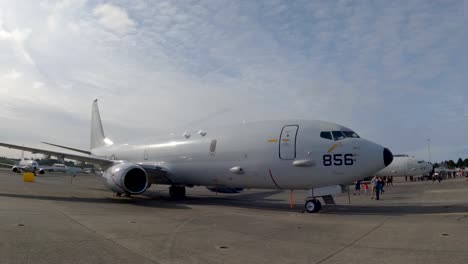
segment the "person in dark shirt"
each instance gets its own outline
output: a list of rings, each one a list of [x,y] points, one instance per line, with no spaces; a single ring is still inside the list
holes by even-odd
[[[380,195],[382,188],[382,182],[380,178],[377,178],[375,182],[375,188],[376,200],[380,200]]]
[[[359,196],[360,194],[360,192],[361,180],[358,180],[355,185],[355,190],[354,195],[356,195],[356,192]]]

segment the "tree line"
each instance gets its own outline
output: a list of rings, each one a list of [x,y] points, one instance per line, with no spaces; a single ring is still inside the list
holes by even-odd
[[[452,160],[448,160],[437,163],[434,164],[434,168],[443,167],[445,167],[449,169],[462,168],[468,168],[468,158],[463,160],[464,159],[460,158],[456,162]]]

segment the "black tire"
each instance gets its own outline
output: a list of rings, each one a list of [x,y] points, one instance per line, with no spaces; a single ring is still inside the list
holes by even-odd
[[[172,199],[181,199],[185,198],[186,194],[186,190],[185,187],[181,186],[170,186],[169,191],[169,193]]]
[[[316,199],[310,199],[312,200],[307,200],[305,204],[305,210],[309,213],[316,213],[320,210],[322,206],[320,201]]]
[[[316,199],[314,200],[317,206],[317,212],[321,210],[322,206],[320,200]]]
[[[186,191],[185,187],[178,187],[179,197],[180,198],[185,198],[186,196]]]
[[[177,195],[176,186],[170,186],[169,189],[169,194],[171,198],[176,199],[177,197]]]

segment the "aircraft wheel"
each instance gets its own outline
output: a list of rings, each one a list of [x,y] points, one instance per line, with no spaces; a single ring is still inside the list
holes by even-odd
[[[185,198],[186,196],[186,188],[184,187],[179,187],[179,194],[180,198]]]
[[[186,190],[185,187],[181,186],[171,186],[169,189],[169,193],[171,197],[171,198],[176,199],[180,199],[185,198],[186,194]]]
[[[305,204],[305,208],[308,213],[317,213],[321,208],[321,202],[319,200],[315,199],[310,199],[312,200],[307,200]]]

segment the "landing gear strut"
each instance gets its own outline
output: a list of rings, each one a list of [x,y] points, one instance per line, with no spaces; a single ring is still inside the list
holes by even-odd
[[[186,194],[186,190],[184,186],[178,186],[172,185],[169,189],[169,193],[171,197],[171,198],[176,199],[180,199],[185,198]]]
[[[320,210],[322,206],[320,201],[314,198],[315,199],[310,199],[305,202],[305,210],[309,213],[316,213]]]

